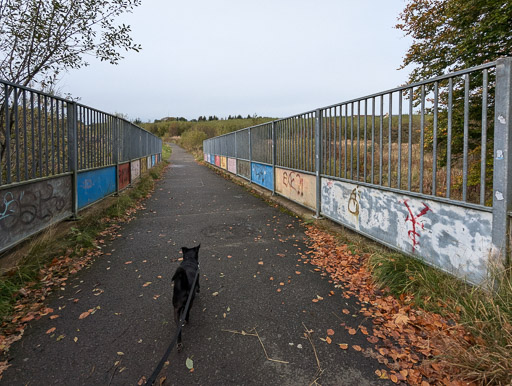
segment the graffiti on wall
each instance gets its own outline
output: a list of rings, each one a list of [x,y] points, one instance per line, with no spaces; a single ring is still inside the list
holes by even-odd
[[[426,204],[422,202],[424,208],[420,212],[415,215],[412,211],[407,199],[402,202],[406,207],[408,211],[408,214],[406,218],[405,222],[411,222],[411,228],[408,232],[408,236],[412,243],[412,251],[415,252],[415,249],[419,244],[418,238],[420,237],[420,233],[418,233],[420,229],[424,229],[424,225],[419,218],[425,215],[430,209]]]
[[[220,158],[221,164],[221,168],[226,170],[227,168],[227,158],[225,156],[221,156]]]
[[[255,183],[264,187],[270,190],[273,190],[274,182],[273,172],[273,168],[270,166],[262,164],[251,162],[251,180]]]
[[[215,165],[219,167],[221,166],[220,156],[216,155],[215,156],[214,161],[215,159]]]
[[[140,161],[138,160],[134,160],[136,161],[132,161],[130,167],[131,181],[135,181],[140,175]]]
[[[340,181],[322,178],[322,199],[321,210],[322,214],[390,246],[421,258],[426,262],[475,284],[481,283],[487,276],[487,261],[491,244],[492,217],[491,213],[430,200],[415,198],[387,191],[370,188]]]
[[[276,192],[284,196],[311,208],[315,208],[316,204],[316,181],[315,176],[279,168],[276,168]]]
[[[207,153],[204,153],[203,156],[204,161],[207,162],[208,162],[209,158]]]
[[[155,164],[156,159],[155,155],[152,155],[151,158],[151,166],[154,166]]]
[[[130,164],[128,163],[123,163],[125,164],[121,164],[118,166],[119,190],[123,189],[129,185],[130,183]]]
[[[227,167],[228,171],[234,174],[236,174],[237,169],[236,162],[237,162],[235,158],[228,158],[227,164],[228,163]]]
[[[115,192],[116,190],[116,166],[109,167],[78,173],[77,183],[78,203],[78,207],[82,208],[90,204]]]
[[[22,239],[35,233],[44,228],[49,224],[63,219],[70,216],[72,212],[71,191],[71,176],[64,176],[10,188],[0,191],[0,251]]]

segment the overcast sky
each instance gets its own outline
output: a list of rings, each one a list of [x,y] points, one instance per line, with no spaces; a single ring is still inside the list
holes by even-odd
[[[63,77],[59,85],[60,91],[81,98],[81,103],[112,113],[123,113],[132,119],[141,118],[144,122],[168,116],[181,116],[192,119],[201,115],[225,117],[238,114],[283,117],[395,87],[406,82],[410,69],[398,70],[411,40],[393,27],[406,4],[404,0],[215,0],[142,0],[142,5],[121,20],[132,27],[134,41],[144,48],[138,53],[130,53],[116,66],[92,60],[89,67],[70,72]]]

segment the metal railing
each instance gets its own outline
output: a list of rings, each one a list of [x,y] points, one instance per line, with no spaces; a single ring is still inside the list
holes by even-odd
[[[126,120],[79,103],[5,81],[0,80],[0,194],[0,251],[58,220],[70,215],[75,216],[84,205],[78,205],[80,189],[85,195],[97,176],[94,171],[109,168],[108,188],[98,192],[97,197],[86,196],[87,205],[111,193],[112,189],[118,191],[129,183],[132,164],[134,176],[147,168],[148,163],[129,162],[160,154],[163,148],[161,139]],[[84,175],[89,170],[91,175]],[[80,175],[85,181],[79,180]],[[23,234],[21,238],[16,233]]]
[[[84,105],[28,88],[0,80],[0,186],[72,172],[73,166],[70,160],[76,156],[78,171],[111,165],[153,154],[161,153],[161,139],[129,121]]]
[[[256,162],[270,165],[273,169],[282,168],[315,175],[317,180],[316,213],[321,215],[321,178],[343,181],[371,188],[493,213],[493,245],[496,250],[505,251],[509,226],[507,215],[511,209],[511,193],[509,170],[512,161],[509,156],[511,107],[511,58],[504,58],[494,62],[317,109],[206,140],[203,144],[204,154],[232,157],[245,162]],[[252,181],[252,175],[236,171],[238,175]]]

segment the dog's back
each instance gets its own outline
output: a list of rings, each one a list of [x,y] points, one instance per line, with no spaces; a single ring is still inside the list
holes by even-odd
[[[191,291],[192,291],[190,304],[185,317],[187,323],[189,319],[189,315],[196,292],[199,292],[199,278],[197,279],[195,289],[192,287],[199,268],[198,258],[198,253],[200,245],[193,248],[182,247],[183,257],[183,261],[177,269],[172,279],[174,282],[173,303],[174,309],[174,315],[177,326],[179,327],[179,322],[183,317],[183,312]],[[181,332],[178,338],[178,349],[181,350]]]

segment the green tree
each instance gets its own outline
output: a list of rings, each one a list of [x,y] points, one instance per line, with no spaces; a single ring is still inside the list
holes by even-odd
[[[480,65],[512,54],[512,2],[508,0],[409,0],[395,27],[414,39],[406,54],[401,69],[409,65],[414,66],[408,80],[413,82]],[[469,179],[469,186],[479,184],[481,152],[483,73],[477,72],[470,75],[469,99],[469,150],[470,154]],[[453,78],[453,107],[452,160],[462,157],[463,141],[465,80],[461,77]],[[437,135],[437,144],[433,143],[432,131],[427,132],[425,147],[438,146],[439,162],[442,167],[447,163],[447,129],[448,82],[439,82],[439,123]],[[487,119],[488,141],[486,162],[492,166],[493,116],[494,103],[495,73],[490,71],[488,83],[488,102]],[[487,167],[487,182],[492,181],[492,167]],[[429,85],[426,92],[432,92],[434,85]],[[419,93],[414,96],[418,102]]]
[[[0,0],[0,78],[26,86],[37,83],[46,88],[53,86],[60,73],[66,70],[87,66],[86,56],[91,55],[101,60],[116,64],[123,58],[119,50],[139,51],[141,46],[134,43],[130,35],[131,29],[129,25],[115,23],[115,18],[124,13],[131,12],[134,7],[140,5],[140,0],[89,0],[85,1],[65,0]]]

